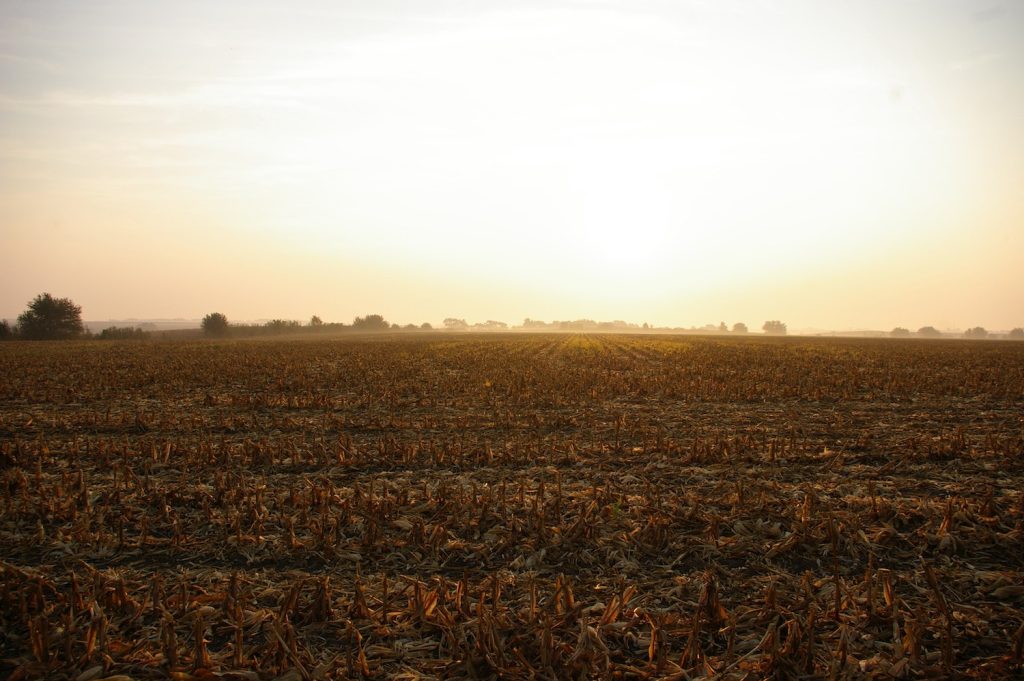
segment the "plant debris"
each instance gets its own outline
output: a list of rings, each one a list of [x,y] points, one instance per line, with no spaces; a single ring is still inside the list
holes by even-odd
[[[0,675],[13,680],[229,679],[238,681],[340,679],[775,678],[1003,678],[1021,673],[1024,638],[1024,343],[641,336],[426,334],[414,337],[202,343],[4,344],[0,359]]]

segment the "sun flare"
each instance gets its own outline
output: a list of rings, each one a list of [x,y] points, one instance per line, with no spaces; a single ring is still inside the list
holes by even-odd
[[[722,317],[787,316],[796,323],[834,327],[928,323],[1014,325],[1013,310],[1024,309],[1020,283],[1024,95],[1018,26],[1024,7],[980,15],[964,5],[862,7],[816,3],[488,3],[484,6],[424,3],[405,9],[311,1],[294,11],[227,2],[207,10],[114,2],[99,7],[83,3],[49,13],[42,4],[9,4],[0,11],[0,77],[6,85],[0,101],[0,246],[17,256],[1,271],[4,313],[12,317],[33,294],[59,285],[77,289],[93,316],[196,316],[213,294],[240,317],[354,316],[371,303],[400,320],[471,315],[515,321],[525,316],[631,318],[640,313],[664,324],[695,324]],[[151,272],[161,262],[159,288],[125,287],[109,272]],[[821,299],[799,297],[810,280]],[[950,271],[972,284],[954,290]]]

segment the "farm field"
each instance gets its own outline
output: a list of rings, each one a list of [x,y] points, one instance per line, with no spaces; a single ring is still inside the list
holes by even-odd
[[[425,333],[336,339],[156,343],[0,343],[0,677],[91,680],[119,675],[137,679],[532,678],[1004,678],[1021,673],[1024,642],[1024,343],[737,337]]]

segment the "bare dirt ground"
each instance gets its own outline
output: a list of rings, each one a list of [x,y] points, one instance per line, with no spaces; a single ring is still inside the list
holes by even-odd
[[[325,340],[150,343],[1,344],[0,357],[0,675],[10,678],[99,679],[118,675],[141,679],[522,678],[1003,678],[1021,674],[1024,615],[1024,344],[1007,342],[571,335],[449,335],[437,333]]]

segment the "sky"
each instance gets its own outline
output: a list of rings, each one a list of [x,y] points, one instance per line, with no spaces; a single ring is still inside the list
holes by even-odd
[[[14,318],[41,291],[75,300],[86,319],[198,318],[218,310],[233,320],[322,318],[334,322],[373,312],[399,323],[582,318],[683,326],[781,319],[792,329],[1024,327],[1024,4],[949,0],[767,1],[692,0],[520,1],[179,2],[0,0],[0,317]]]

